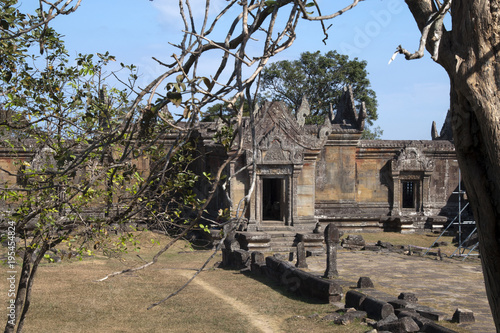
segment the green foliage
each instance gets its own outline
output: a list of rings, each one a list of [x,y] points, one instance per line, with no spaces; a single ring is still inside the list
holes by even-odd
[[[367,140],[377,140],[381,139],[383,132],[383,130],[378,126],[375,127],[365,128],[362,135],[362,139]]]
[[[230,105],[227,103],[217,103],[207,108],[204,114],[202,121],[205,122],[210,122],[215,121],[222,118],[224,121],[228,122],[234,117],[238,114],[239,109],[241,108],[242,98],[239,98],[234,105]],[[249,108],[248,101],[245,99],[243,102],[243,116],[249,116]]]
[[[52,260],[47,251],[62,242],[66,243],[71,253],[90,255],[99,249],[111,255],[137,249],[141,246],[130,232],[123,233],[117,240],[110,237],[115,230],[128,229],[128,225],[138,220],[145,221],[171,232],[183,231],[190,226],[192,217],[204,206],[205,199],[199,197],[194,188],[200,179],[191,166],[196,163],[194,142],[179,141],[165,141],[173,130],[169,122],[157,117],[161,108],[159,104],[146,108],[134,107],[132,90],[125,87],[121,89],[106,84],[106,79],[115,74],[107,72],[107,65],[117,60],[107,52],[86,55],[80,54],[74,59],[70,58],[58,33],[44,24],[36,28],[36,23],[43,20],[41,13],[31,16],[20,12],[15,1],[0,1],[0,147],[14,159],[12,169],[2,171],[8,181],[0,187],[0,203],[4,209],[2,216],[15,230],[15,235],[25,241],[15,244],[29,264],[23,268],[20,278],[28,281],[33,278],[38,264],[42,259]],[[207,77],[189,81],[178,75],[175,82],[166,85],[168,102],[185,108],[187,114],[197,107],[194,97],[187,99],[182,96],[188,86],[202,84],[208,87],[213,84]],[[17,291],[17,307],[17,313],[27,313],[30,281]],[[128,72],[131,86],[137,78],[136,66],[121,64],[122,70]],[[146,109],[152,114],[148,121]],[[211,176],[206,175],[207,181],[212,181]]]
[[[365,61],[360,61],[356,58],[351,60],[345,55],[339,54],[335,51],[330,51],[323,55],[318,51],[313,53],[309,52],[302,53],[300,59],[292,61],[285,60],[276,62],[269,65],[262,71],[262,92],[266,98],[284,101],[295,111],[299,108],[303,96],[307,96],[311,109],[311,115],[306,119],[306,123],[322,123],[325,117],[329,113],[330,103],[335,111],[345,85],[352,85],[355,101],[358,107],[363,101],[366,106],[368,116],[367,121],[370,126],[377,118],[377,104],[375,91],[371,90]]]

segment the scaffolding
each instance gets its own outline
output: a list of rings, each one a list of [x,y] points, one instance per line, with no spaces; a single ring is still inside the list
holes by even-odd
[[[479,253],[471,253],[476,250],[480,242],[476,242],[471,248],[467,246],[468,242],[474,235],[477,231],[477,227],[474,220],[462,220],[462,214],[469,205],[469,201],[462,208],[462,197],[466,195],[466,191],[462,190],[461,181],[461,172],[459,168],[459,174],[458,191],[452,192],[452,194],[458,195],[458,213],[455,217],[446,227],[427,250],[424,254],[425,256],[429,251],[439,240],[448,230],[452,225],[458,225],[458,233],[457,238],[458,242],[458,246],[451,256],[451,257],[456,256],[463,257],[463,261],[470,255],[479,255]],[[462,238],[463,228],[466,225],[474,225],[475,227],[462,242]],[[465,252],[468,250],[467,254]]]

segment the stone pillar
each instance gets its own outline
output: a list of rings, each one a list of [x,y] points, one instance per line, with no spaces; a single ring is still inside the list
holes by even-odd
[[[391,216],[396,216],[401,215],[401,189],[402,185],[399,177],[399,173],[395,174],[395,173],[392,174],[393,180],[393,202]]]
[[[329,223],[325,229],[324,236],[326,244],[327,250],[327,257],[326,270],[324,276],[326,278],[331,279],[338,276],[337,265],[337,245],[339,242],[340,234],[338,229],[333,223]]]
[[[308,266],[306,260],[306,253],[304,245],[304,242],[299,242],[297,245],[297,258],[296,267],[299,268],[308,268]]]
[[[262,182],[262,178],[259,174],[256,177],[256,182],[254,192],[253,202],[254,212],[254,219],[258,222],[256,223],[260,226],[262,219],[262,186],[263,186]],[[250,177],[250,182],[251,180],[251,175]]]
[[[422,199],[421,206],[422,210],[421,210],[424,214],[424,215],[430,210],[431,206],[431,200],[430,181],[430,177],[432,173],[425,171],[421,182],[422,184]]]

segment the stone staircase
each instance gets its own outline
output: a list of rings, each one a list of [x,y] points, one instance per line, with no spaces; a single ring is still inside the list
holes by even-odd
[[[270,244],[272,252],[295,252],[296,248],[295,244],[296,232],[293,227],[285,226],[283,221],[262,221],[259,230],[264,232],[268,234],[271,238]]]

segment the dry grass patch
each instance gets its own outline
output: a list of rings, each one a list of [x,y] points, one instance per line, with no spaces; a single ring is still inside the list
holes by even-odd
[[[242,332],[364,332],[368,327],[358,324],[347,327],[334,326],[319,319],[334,309],[329,305],[298,299],[276,285],[266,284],[235,271],[216,269],[210,269],[202,273],[183,291],[160,306],[147,310],[150,304],[163,298],[184,284],[209,255],[210,251],[193,251],[187,243],[179,242],[160,259],[159,263],[145,270],[129,273],[100,282],[94,282],[111,272],[134,266],[149,260],[168,239],[162,236],[146,232],[139,235],[142,244],[139,252],[130,252],[119,258],[107,258],[102,255],[81,260],[72,259],[57,263],[45,263],[40,266],[34,286],[32,304],[25,327],[25,332]],[[7,269],[4,265],[0,274],[2,290],[6,290]],[[2,292],[0,299],[1,304],[7,304],[7,292]],[[150,243],[151,237],[160,240],[161,245]],[[218,254],[209,267],[222,258]],[[317,312],[318,316],[307,317]]]

